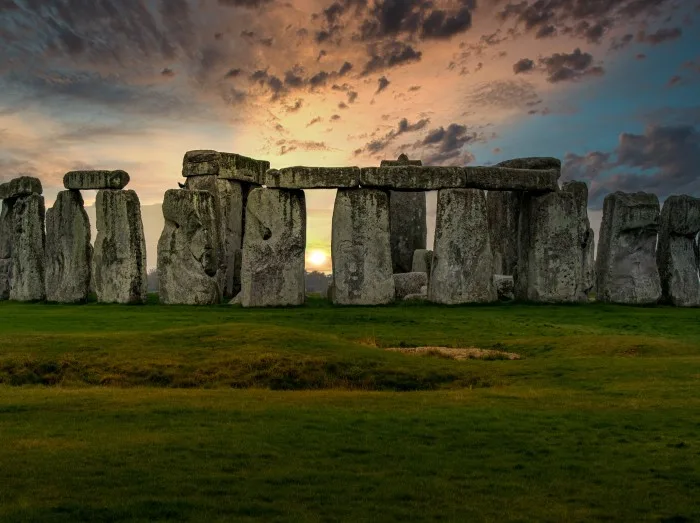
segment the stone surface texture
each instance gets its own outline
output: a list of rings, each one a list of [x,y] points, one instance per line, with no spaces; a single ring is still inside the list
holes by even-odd
[[[9,299],[16,301],[39,301],[45,299],[45,210],[44,197],[37,194],[17,198],[12,205],[12,226],[11,239],[12,245],[10,289]]]
[[[446,304],[454,304],[476,302],[491,302],[497,299],[496,290],[493,284],[492,273],[493,260],[488,230],[486,202],[486,197],[483,191],[475,189],[446,189],[438,192],[436,226],[432,265],[428,294],[430,301]]]
[[[402,153],[397,160],[382,160],[379,167],[385,167],[408,166],[422,166],[422,160],[409,160],[408,156]]]
[[[358,187],[360,180],[360,169],[356,167],[308,167],[299,166],[280,169],[271,169],[265,172],[263,184],[269,188],[310,189],[326,189]]]
[[[596,274],[597,278],[596,295],[598,301],[626,304],[652,304],[657,302],[661,296],[661,285],[656,260],[656,245],[660,214],[658,199],[656,195],[641,192],[635,193],[625,193],[618,191],[605,197],[596,264]]]
[[[502,275],[496,274],[493,276],[494,280],[494,285],[496,288],[497,294],[499,301],[509,301],[514,300],[515,296],[514,291],[514,277],[511,275]]]
[[[188,304],[193,305],[218,304],[222,298],[217,278],[220,256],[220,237],[218,229],[218,219],[215,207],[216,196],[209,191],[187,190],[167,190],[162,207],[165,221],[164,228],[158,244],[159,301],[164,304]]]
[[[51,302],[64,303],[86,303],[88,298],[91,275],[91,258],[92,254],[91,237],[91,230],[88,216],[84,208],[84,201],[79,191],[67,190],[58,193],[55,203],[46,213],[46,260],[45,267],[46,299]]]
[[[685,195],[679,196],[669,196],[665,201],[661,212],[658,242],[656,255],[660,278],[663,300],[667,303],[677,306],[700,306],[700,278],[698,262],[695,249],[696,239],[700,230],[700,199]]]
[[[334,287],[334,303],[345,305],[377,305],[392,302],[395,294],[390,244],[389,196],[386,191],[374,189],[339,189],[336,196],[332,222],[332,256]]]
[[[490,239],[493,258],[493,273],[503,275],[513,275],[517,264],[518,254],[518,224],[523,197],[521,192],[503,191],[489,191],[487,195],[487,211]]]
[[[112,171],[104,170],[88,170],[84,171],[72,171],[65,174],[63,179],[64,187],[70,190],[90,190],[113,189],[122,189],[129,183],[130,179],[128,173],[122,170],[116,170]]]
[[[269,162],[254,159],[234,153],[228,153],[209,150],[188,151],[184,156],[182,173],[183,177],[209,175],[217,175],[221,178],[241,181],[261,185],[263,180],[265,172],[270,168]]]
[[[579,286],[579,291],[581,294],[581,301],[587,300],[589,293],[593,291],[595,287],[595,268],[594,251],[595,247],[594,240],[595,233],[591,227],[587,212],[588,204],[588,188],[586,183],[581,181],[566,181],[562,187],[562,191],[570,193],[574,196],[579,222],[579,229],[578,231],[581,248],[581,262],[582,266],[581,279]]]
[[[425,272],[430,278],[430,275],[432,264],[433,251],[425,249],[418,249],[414,251],[411,272]]]
[[[37,194],[42,194],[43,191],[41,181],[37,178],[24,176],[16,178],[4,183],[0,184],[0,200],[10,199]]]
[[[549,170],[561,170],[561,162],[559,159],[551,157],[526,157],[522,158],[517,158],[504,161],[497,164],[500,167],[506,167],[518,169]]]
[[[582,280],[582,256],[579,213],[574,195],[568,192],[558,192],[539,196],[529,195],[524,196],[519,228],[518,259],[515,277],[515,294],[518,299],[536,302],[553,303],[580,302],[583,298],[579,288]]]
[[[8,300],[10,293],[10,283],[12,271],[12,259],[13,213],[14,200],[5,199],[0,204],[0,301]]]
[[[489,190],[510,191],[554,192],[559,190],[558,181],[560,174],[559,170],[520,169],[505,167],[485,167],[477,166],[471,167],[467,166],[462,168],[465,178],[464,187]]]
[[[100,190],[96,197],[96,220],[97,234],[94,247],[92,267],[95,291],[99,302],[130,304],[144,303],[147,297],[146,250],[139,198],[133,190]]]
[[[427,241],[426,196],[425,192],[407,192],[391,191],[389,195],[390,203],[390,233],[393,273],[403,273],[412,271],[413,256],[416,249],[425,249]]]
[[[245,307],[284,306],[301,305],[305,300],[305,256],[306,234],[306,212],[305,197],[302,190],[288,190],[255,188],[248,194],[241,276],[242,286],[241,304]]]
[[[396,300],[401,300],[405,298],[405,296],[413,294],[421,294],[425,286],[427,286],[428,278],[427,274],[423,272],[411,272],[407,273],[393,274]]]

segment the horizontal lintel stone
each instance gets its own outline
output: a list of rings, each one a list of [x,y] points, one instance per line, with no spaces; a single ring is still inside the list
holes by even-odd
[[[38,178],[24,176],[13,179],[8,182],[0,184],[0,198],[1,200],[28,196],[32,194],[42,194],[43,190],[41,182]]]
[[[82,171],[72,171],[65,174],[63,179],[64,187],[70,190],[92,190],[115,189],[122,189],[129,183],[130,179],[128,173],[122,170],[116,170],[112,171],[106,170],[86,170]]]
[[[209,175],[216,175],[223,179],[228,179],[252,183],[260,185],[264,177],[264,173],[270,168],[269,162],[254,159],[234,153],[228,153],[209,150],[188,151],[184,156],[182,173],[183,177]]]
[[[395,190],[436,190],[448,188],[465,188],[464,175],[460,167],[414,166],[397,166],[395,167],[370,167],[361,169],[360,184],[364,187],[377,187]]]
[[[280,169],[270,169],[265,173],[263,184],[270,188],[307,189],[319,189],[352,188],[360,185],[360,167],[311,167],[297,166]]]
[[[558,191],[558,180],[561,173],[557,170],[524,169],[501,167],[482,167],[477,166],[461,168],[464,174],[465,187],[486,190],[520,191],[541,192],[553,192]]]
[[[561,160],[551,157],[526,157],[522,158],[517,158],[500,162],[495,166],[502,167],[506,167],[520,169],[551,170],[552,169],[561,170]]]

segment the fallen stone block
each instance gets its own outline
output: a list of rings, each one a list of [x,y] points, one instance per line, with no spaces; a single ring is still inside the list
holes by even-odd
[[[41,181],[37,178],[24,176],[16,178],[4,183],[0,184],[0,200],[3,200],[17,198],[34,194],[42,194],[43,191]]]
[[[113,189],[122,189],[129,183],[130,179],[129,174],[122,170],[107,171],[109,170],[87,170],[85,171],[72,171],[65,174],[63,179],[64,187],[70,190],[90,190]]]
[[[411,294],[404,296],[403,301],[427,301],[427,293],[419,293],[415,294]]]
[[[411,272],[407,273],[394,274],[395,297],[398,301],[411,294],[422,294],[424,289],[427,286],[428,278],[427,274],[423,272]]]
[[[360,169],[356,167],[308,167],[299,166],[280,169],[270,169],[265,172],[262,184],[269,188],[306,189],[326,189],[358,187],[360,182]]]
[[[423,272],[427,274],[429,279],[431,270],[433,254],[433,250],[421,249],[416,249],[413,254],[412,267],[411,272]]]

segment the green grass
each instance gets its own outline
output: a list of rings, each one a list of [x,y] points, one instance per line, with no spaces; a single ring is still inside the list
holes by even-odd
[[[412,304],[370,308],[339,308],[314,299],[304,308],[256,310],[226,307],[82,306],[0,303],[0,521],[519,521],[630,521],[687,522],[700,520],[700,310],[655,307],[498,305],[451,307]],[[386,352],[380,348],[426,345],[498,349],[522,354],[523,360],[459,361]]]

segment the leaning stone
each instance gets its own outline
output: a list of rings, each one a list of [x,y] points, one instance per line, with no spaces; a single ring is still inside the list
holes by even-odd
[[[46,299],[51,302],[66,303],[86,303],[88,298],[91,275],[91,259],[92,251],[90,222],[84,207],[84,201],[79,191],[68,190],[59,192],[54,206],[46,211]]]
[[[425,249],[427,240],[426,201],[426,192],[409,192],[391,191],[389,195],[390,201],[390,229],[393,273],[403,273],[412,271],[413,256],[416,249]]]
[[[219,236],[214,195],[207,191],[181,190],[167,190],[162,207],[165,223],[158,245],[159,297],[162,304],[178,304],[201,305],[219,303],[221,294],[216,278],[219,267]]]
[[[339,189],[336,196],[332,222],[332,257],[334,284],[334,303],[345,305],[376,305],[390,303],[394,298],[395,293],[391,257],[389,211],[389,197],[386,191],[374,189]]]
[[[302,305],[305,299],[305,256],[306,234],[306,210],[304,193],[300,190],[290,190],[255,188],[248,195],[241,276],[242,286],[242,307],[256,307]]]
[[[4,200],[8,199],[17,198],[34,194],[42,194],[43,191],[41,181],[37,178],[24,176],[13,179],[6,183],[0,184],[0,200]]]
[[[129,174],[122,170],[107,171],[109,170],[90,170],[88,171],[72,171],[65,174],[63,181],[65,189],[80,190],[122,189],[129,183],[130,179]]]
[[[497,297],[492,278],[492,257],[487,222],[486,199],[483,191],[472,189],[440,190],[438,197],[434,250],[428,295],[431,301],[446,304],[495,301]]]
[[[45,214],[44,197],[37,194],[33,194],[15,199],[12,207],[13,224],[12,245],[12,261],[9,299],[16,301],[40,301],[45,299]]]
[[[432,263],[433,251],[424,249],[418,249],[414,251],[412,262],[412,267],[411,272],[423,272],[430,276],[431,269]]]
[[[695,251],[696,238],[700,229],[700,199],[684,195],[682,196],[671,196],[666,199],[661,212],[659,236],[656,255],[664,301],[676,306],[700,306],[700,279],[698,262]]]
[[[561,170],[561,160],[551,157],[525,157],[523,158],[518,158],[504,161],[497,164],[500,167],[506,167],[518,169],[550,170]]]
[[[487,195],[487,209],[489,232],[494,264],[493,273],[499,275],[513,275],[517,264],[518,250],[518,225],[522,203],[523,193],[510,191],[489,191]]]
[[[627,304],[652,304],[657,302],[661,295],[661,284],[655,255],[660,212],[658,198],[653,194],[641,192],[633,193],[625,193],[618,191],[605,197],[596,264],[597,282],[596,293],[598,301]]]
[[[303,167],[299,166],[280,169],[269,169],[264,175],[263,184],[269,188],[308,189],[326,189],[359,187],[360,179],[360,169],[356,167]]]
[[[146,250],[139,198],[133,190],[99,190],[96,197],[97,234],[94,248],[92,265],[95,291],[99,302],[128,304],[145,303],[147,296]]]
[[[421,294],[422,290],[427,284],[428,277],[426,273],[422,272],[408,272],[410,273],[394,274],[395,298],[399,300],[403,299],[406,295],[413,294]]]
[[[519,255],[515,279],[515,294],[518,299],[536,302],[551,303],[582,302],[580,287],[582,279],[582,257],[579,216],[574,195],[566,191],[538,196],[526,195],[524,199],[519,229]]]
[[[361,169],[360,183],[362,187],[376,187],[397,190],[436,190],[446,188],[464,187],[464,175],[459,167],[441,167],[401,166],[399,167],[370,167]]]
[[[563,184],[562,191],[571,193],[574,197],[575,202],[578,215],[578,223],[579,227],[578,231],[581,248],[581,265],[582,263],[581,281],[579,285],[579,291],[581,294],[581,301],[586,301],[590,292],[594,290],[595,284],[594,238],[594,232],[591,227],[587,212],[588,202],[588,188],[586,182],[576,181],[568,181]]]
[[[221,179],[227,179],[240,181],[260,185],[262,185],[265,173],[270,169],[270,162],[253,159],[242,155],[222,152],[220,155],[220,165],[218,174]]]
[[[502,167],[467,167],[462,168],[465,179],[464,186],[468,188],[482,189],[492,191],[526,191],[538,193],[545,192],[554,192],[559,190],[558,181],[561,171],[555,170],[521,169]]]
[[[14,225],[13,220],[13,209],[15,200],[6,199],[1,202],[0,215],[0,301],[8,300],[10,295],[10,284],[12,272],[12,245]]]
[[[499,301],[510,301],[514,300],[514,277],[510,275],[501,275],[497,274],[493,276],[498,298]]]

